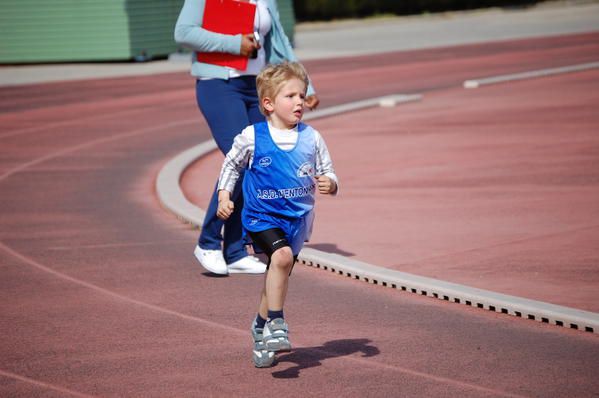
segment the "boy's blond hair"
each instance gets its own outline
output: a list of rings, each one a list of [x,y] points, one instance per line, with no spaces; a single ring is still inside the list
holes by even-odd
[[[273,100],[281,89],[282,84],[293,78],[296,78],[305,83],[305,90],[307,90],[309,80],[306,72],[304,68],[300,63],[294,62],[284,62],[279,64],[271,64],[266,66],[258,75],[256,81],[259,100],[260,111],[267,117],[269,113],[263,108],[262,99],[267,97]]]

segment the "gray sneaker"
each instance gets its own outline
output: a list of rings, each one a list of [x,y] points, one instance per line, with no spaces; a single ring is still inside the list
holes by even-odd
[[[275,353],[267,350],[265,345],[263,341],[263,329],[255,327],[255,322],[251,326],[251,331],[254,344],[253,353],[253,358],[254,366],[258,368],[262,368],[269,367],[273,366],[275,361]]]
[[[272,352],[289,351],[291,350],[291,344],[288,338],[288,324],[281,318],[277,318],[268,322],[267,322],[263,330],[263,335],[262,340],[267,350]]]

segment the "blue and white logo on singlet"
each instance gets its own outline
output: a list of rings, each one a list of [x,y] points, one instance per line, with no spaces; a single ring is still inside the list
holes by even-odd
[[[269,157],[264,157],[260,159],[259,162],[258,162],[261,167],[267,167],[272,163],[272,159]]]
[[[315,171],[312,162],[305,162],[298,168],[297,172],[297,176],[300,177],[311,177],[315,175]]]

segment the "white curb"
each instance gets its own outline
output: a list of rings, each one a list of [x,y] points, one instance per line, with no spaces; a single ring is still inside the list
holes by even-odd
[[[599,314],[576,309],[475,288],[380,267],[334,254],[304,247],[297,260],[304,264],[370,283],[484,309],[551,324],[599,334]],[[201,227],[205,212],[187,200],[181,190],[179,182],[182,174],[192,163],[216,149],[216,144],[212,139],[181,153],[169,161],[160,171],[156,181],[156,189],[159,199],[163,206],[182,220],[198,228]],[[386,106],[393,101],[397,103],[421,100],[421,95],[383,97],[329,108],[307,114],[305,120],[335,115],[340,113],[379,105]]]

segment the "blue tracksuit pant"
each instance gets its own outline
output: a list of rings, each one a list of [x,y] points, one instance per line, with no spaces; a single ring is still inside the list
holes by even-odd
[[[255,81],[255,76],[244,76],[227,80],[220,79],[196,80],[196,95],[197,103],[209,126],[214,139],[222,153],[226,155],[232,146],[235,136],[248,126],[265,120],[264,116],[260,113]],[[226,262],[231,263],[247,256],[243,236],[241,218],[241,212],[243,205],[243,196],[241,190],[243,175],[238,182],[232,196],[235,206],[235,210],[231,217],[225,222],[217,218],[216,213],[218,205],[218,194],[215,187],[212,197],[208,206],[198,243],[201,248],[212,250],[220,250],[222,245],[223,254]]]

